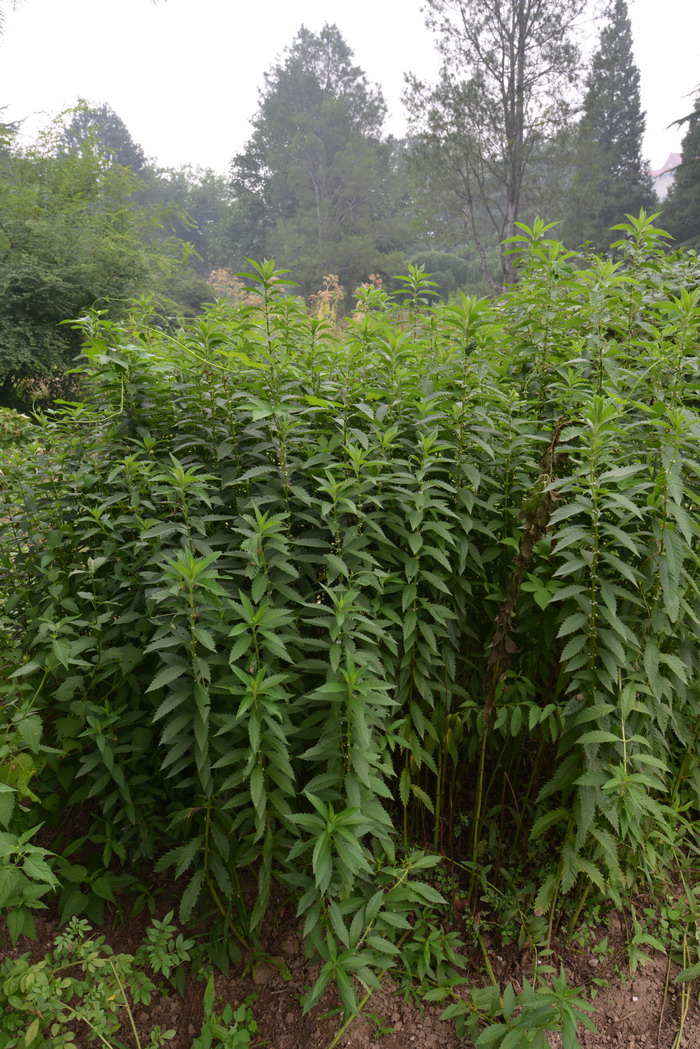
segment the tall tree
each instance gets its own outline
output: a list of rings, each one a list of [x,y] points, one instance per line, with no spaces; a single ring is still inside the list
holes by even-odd
[[[426,0],[427,26],[436,34],[442,61],[439,82],[431,87],[410,76],[406,100],[419,145],[416,154],[425,180],[436,179],[462,217],[468,234],[479,247],[485,276],[494,283],[487,261],[485,228],[500,241],[514,234],[521,210],[523,183],[534,149],[569,121],[572,109],[572,89],[577,80],[578,52],[572,36],[588,0]],[[502,280],[511,284],[515,276],[511,258],[504,249],[501,253]]]
[[[283,59],[266,76],[258,111],[253,121],[254,133],[245,152],[234,159],[233,180],[239,204],[237,220],[239,232],[253,242],[238,242],[243,254],[260,253],[261,234],[267,252],[293,269],[305,292],[316,291],[324,274],[335,272],[346,285],[382,268],[382,261],[396,244],[390,221],[386,221],[391,171],[391,149],[380,138],[386,106],[379,90],[371,88],[336,26],[326,25],[317,36],[302,26]]]
[[[587,78],[582,118],[579,124],[572,189],[565,230],[568,239],[578,242],[589,239],[597,250],[606,250],[616,235],[610,232],[610,226],[622,220],[625,213],[638,213],[641,208],[651,209],[656,203],[649,167],[643,156],[642,143],[645,126],[645,115],[641,108],[639,70],[634,60],[632,31],[626,0],[613,0]]]
[[[100,154],[110,163],[116,163],[137,173],[145,169],[146,159],[143,148],[134,141],[125,123],[108,104],[92,105],[80,98],[70,121],[63,129],[59,148],[63,152],[79,154],[86,149]]]
[[[696,248],[700,245],[700,88],[698,88],[694,109],[686,118],[679,122],[688,125],[682,144],[682,164],[676,169],[674,182],[666,201],[665,225],[678,241]]]

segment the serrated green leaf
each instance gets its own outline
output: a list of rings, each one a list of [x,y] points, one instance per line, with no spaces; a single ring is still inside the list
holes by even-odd
[[[185,674],[187,670],[186,666],[182,665],[171,665],[163,668],[154,678],[146,690],[148,692],[164,687]]]
[[[620,741],[619,736],[611,732],[603,730],[592,730],[583,734],[579,737],[578,742],[581,745],[607,743],[616,743]]]
[[[195,873],[183,893],[179,907],[179,919],[183,922],[189,918],[193,911],[199,897],[204,882],[205,872],[201,870]]]
[[[424,790],[411,782],[410,789],[413,795],[434,815],[435,810],[431,799]]]

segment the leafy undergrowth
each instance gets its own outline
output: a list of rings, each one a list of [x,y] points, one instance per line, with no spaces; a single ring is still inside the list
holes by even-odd
[[[0,696],[0,899],[12,942],[33,934],[35,912],[51,901],[63,926],[77,915],[101,926],[105,908],[126,894],[138,909],[158,903],[148,869],[174,877],[179,888],[175,919],[187,943],[193,923],[205,922],[204,963],[224,972],[254,950],[280,892],[294,901],[313,978],[301,996],[308,1013],[332,990],[349,1017],[390,977],[411,980],[480,1046],[544,1045],[554,1029],[571,1049],[588,1019],[572,985],[555,964],[544,983],[483,991],[465,971],[465,944],[477,944],[488,974],[485,915],[545,961],[558,933],[576,934],[601,898],[629,911],[634,893],[681,885],[688,927],[694,922],[699,773],[697,696],[700,263],[694,253],[667,255],[662,231],[644,214],[623,224],[614,259],[567,253],[540,221],[514,240],[521,280],[504,298],[434,305],[430,277],[412,267],[394,299],[371,285],[360,290],[356,316],[340,330],[309,314],[273,262],[252,265],[245,305],[215,304],[191,326],[173,333],[94,315],[77,322],[84,336],[83,402],[11,428],[1,448],[0,527]],[[143,979],[145,960],[121,963],[113,954],[98,966],[118,1004],[124,979]],[[697,942],[686,935],[680,958],[688,979],[696,974]],[[44,1007],[36,1006],[26,1046],[39,1045]],[[461,922],[445,920],[447,900],[454,900]]]
[[[56,914],[38,918],[36,941],[21,942],[3,966],[0,995],[5,1003],[0,1031],[0,1045],[24,1045],[24,1034],[39,1012],[46,1037],[32,1043],[41,1047],[106,1045],[119,1049],[163,1045],[173,1049],[272,1047],[276,1049],[325,1049],[329,1047],[399,1049],[416,1042],[428,1049],[455,1049],[459,1044],[473,1045],[472,1039],[459,1040],[452,1023],[440,1019],[441,1006],[423,1000],[420,985],[395,974],[365,1001],[359,1014],[344,1021],[338,995],[329,989],[313,1013],[304,1015],[299,1001],[317,969],[304,958],[300,926],[291,920],[290,910],[277,900],[277,919],[266,923],[257,946],[239,967],[226,974],[212,972],[203,954],[204,928],[195,926],[184,950],[192,959],[183,962],[183,945],[168,913],[159,922],[143,912],[138,918],[110,915],[100,935],[76,918],[60,931]],[[574,1016],[584,1006],[591,1011],[596,1028],[579,1026],[578,1037],[582,1049],[600,1049],[611,1044],[650,1046],[694,1046],[700,1037],[700,1013],[690,986],[677,980],[679,966],[649,943],[632,942],[632,914],[599,909],[568,945],[555,938],[552,953],[501,942],[485,931],[490,970],[502,993],[485,986],[482,948],[467,943],[463,983],[452,988],[452,1000],[476,1019],[483,1044],[499,1044],[511,1031],[516,1045],[533,1045],[540,1026],[557,1029],[558,988],[565,991]],[[636,909],[655,944],[668,943],[670,953],[680,962],[679,943],[687,931],[678,908],[652,908],[645,899],[636,900]],[[518,1009],[523,990],[531,995],[530,1009]],[[60,986],[51,977],[59,969],[64,981]],[[509,1025],[502,1016],[514,1005]],[[27,989],[16,994],[20,976]],[[555,996],[548,991],[552,976],[555,980]],[[541,993],[528,992],[528,982]]]

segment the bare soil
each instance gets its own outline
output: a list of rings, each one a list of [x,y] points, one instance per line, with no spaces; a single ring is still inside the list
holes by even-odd
[[[334,1043],[343,1020],[331,991],[311,1014],[304,1017],[298,1000],[317,973],[304,959],[299,929],[289,913],[283,912],[276,929],[270,930],[257,955],[248,957],[238,971],[216,976],[217,1000],[237,1006],[250,994],[257,996],[252,1009],[259,1028],[253,1045],[273,1049],[327,1049],[332,1043],[340,1049],[412,1049],[471,1049],[470,1039],[458,1040],[452,1023],[440,1021],[441,1006],[427,1005],[406,994],[389,978]],[[680,987],[672,981],[678,968],[663,955],[649,951],[649,961],[632,973],[628,970],[624,925],[614,914],[606,926],[593,931],[589,950],[559,943],[552,963],[564,965],[570,986],[579,987],[594,1004],[597,1033],[578,1031],[582,1049],[605,1049],[618,1045],[629,1049],[700,1049],[700,1013],[695,986],[691,989],[690,1006],[683,1021]],[[183,997],[168,988],[149,1008],[135,1007],[135,1020],[145,1042],[154,1025],[178,1030],[176,1038],[166,1044],[174,1049],[189,1049],[201,1027],[203,986],[189,972]],[[523,978],[532,979],[533,958],[530,952],[492,947],[491,958],[496,977],[502,986],[511,981],[519,991]],[[146,914],[120,924],[112,918],[102,930],[115,951],[132,953],[142,940],[151,918]],[[59,925],[55,916],[37,920],[37,941],[21,940],[11,954],[29,951],[34,961],[50,949]],[[484,985],[484,975],[478,950],[474,951],[467,974],[476,986]],[[134,1038],[126,1025],[117,1033],[120,1040],[132,1047]],[[609,949],[599,956],[594,947],[606,935]],[[560,1049],[559,1036],[550,1034],[552,1049]],[[682,1036],[676,1045],[676,1036],[682,1024]]]

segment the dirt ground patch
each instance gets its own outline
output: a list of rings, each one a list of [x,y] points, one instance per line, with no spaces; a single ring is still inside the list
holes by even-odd
[[[238,971],[216,977],[217,1008],[227,1002],[237,1007],[249,996],[255,996],[252,1008],[259,1029],[252,1045],[274,1049],[327,1049],[332,1043],[339,1049],[444,1049],[471,1048],[471,1039],[458,1040],[453,1024],[438,1019],[443,1006],[427,1004],[404,992],[395,981],[387,978],[366,1004],[363,1011],[333,1043],[342,1024],[334,995],[329,991],[312,1014],[304,1016],[298,1001],[317,973],[304,959],[299,931],[290,918],[267,938],[259,955],[247,958]],[[649,951],[649,960],[631,974],[628,967],[622,923],[613,915],[608,926],[595,931],[590,951],[559,944],[553,962],[564,966],[570,986],[581,987],[596,1009],[592,1017],[598,1033],[578,1029],[582,1049],[604,1049],[620,1045],[628,1049],[698,1049],[700,1045],[700,1015],[696,987],[691,988],[689,1008],[684,1018],[680,986],[672,981],[678,969],[663,955]],[[189,1049],[201,1029],[203,1014],[203,984],[189,974],[184,996],[168,990],[147,1008],[138,1005],[133,1013],[144,1042],[155,1025],[178,1030],[175,1038],[166,1044],[174,1049]],[[500,954],[494,949],[492,956],[495,976],[502,986],[511,981],[518,992],[524,978],[532,979],[533,959],[529,953],[510,949]],[[116,952],[132,953],[142,940],[151,917],[142,915],[125,923],[107,925],[103,931]],[[59,925],[55,918],[48,917],[37,922],[38,941],[21,941],[10,954],[28,951],[35,961],[50,949]],[[476,987],[484,984],[484,975],[475,951],[467,974]],[[127,1047],[136,1045],[126,1020],[117,1036]],[[592,947],[607,935],[609,948],[602,954]],[[549,1035],[552,1049],[561,1048],[559,1035]],[[85,1038],[80,1041],[81,1048],[96,1045]],[[679,1042],[675,1040],[682,1023],[683,1032]]]

